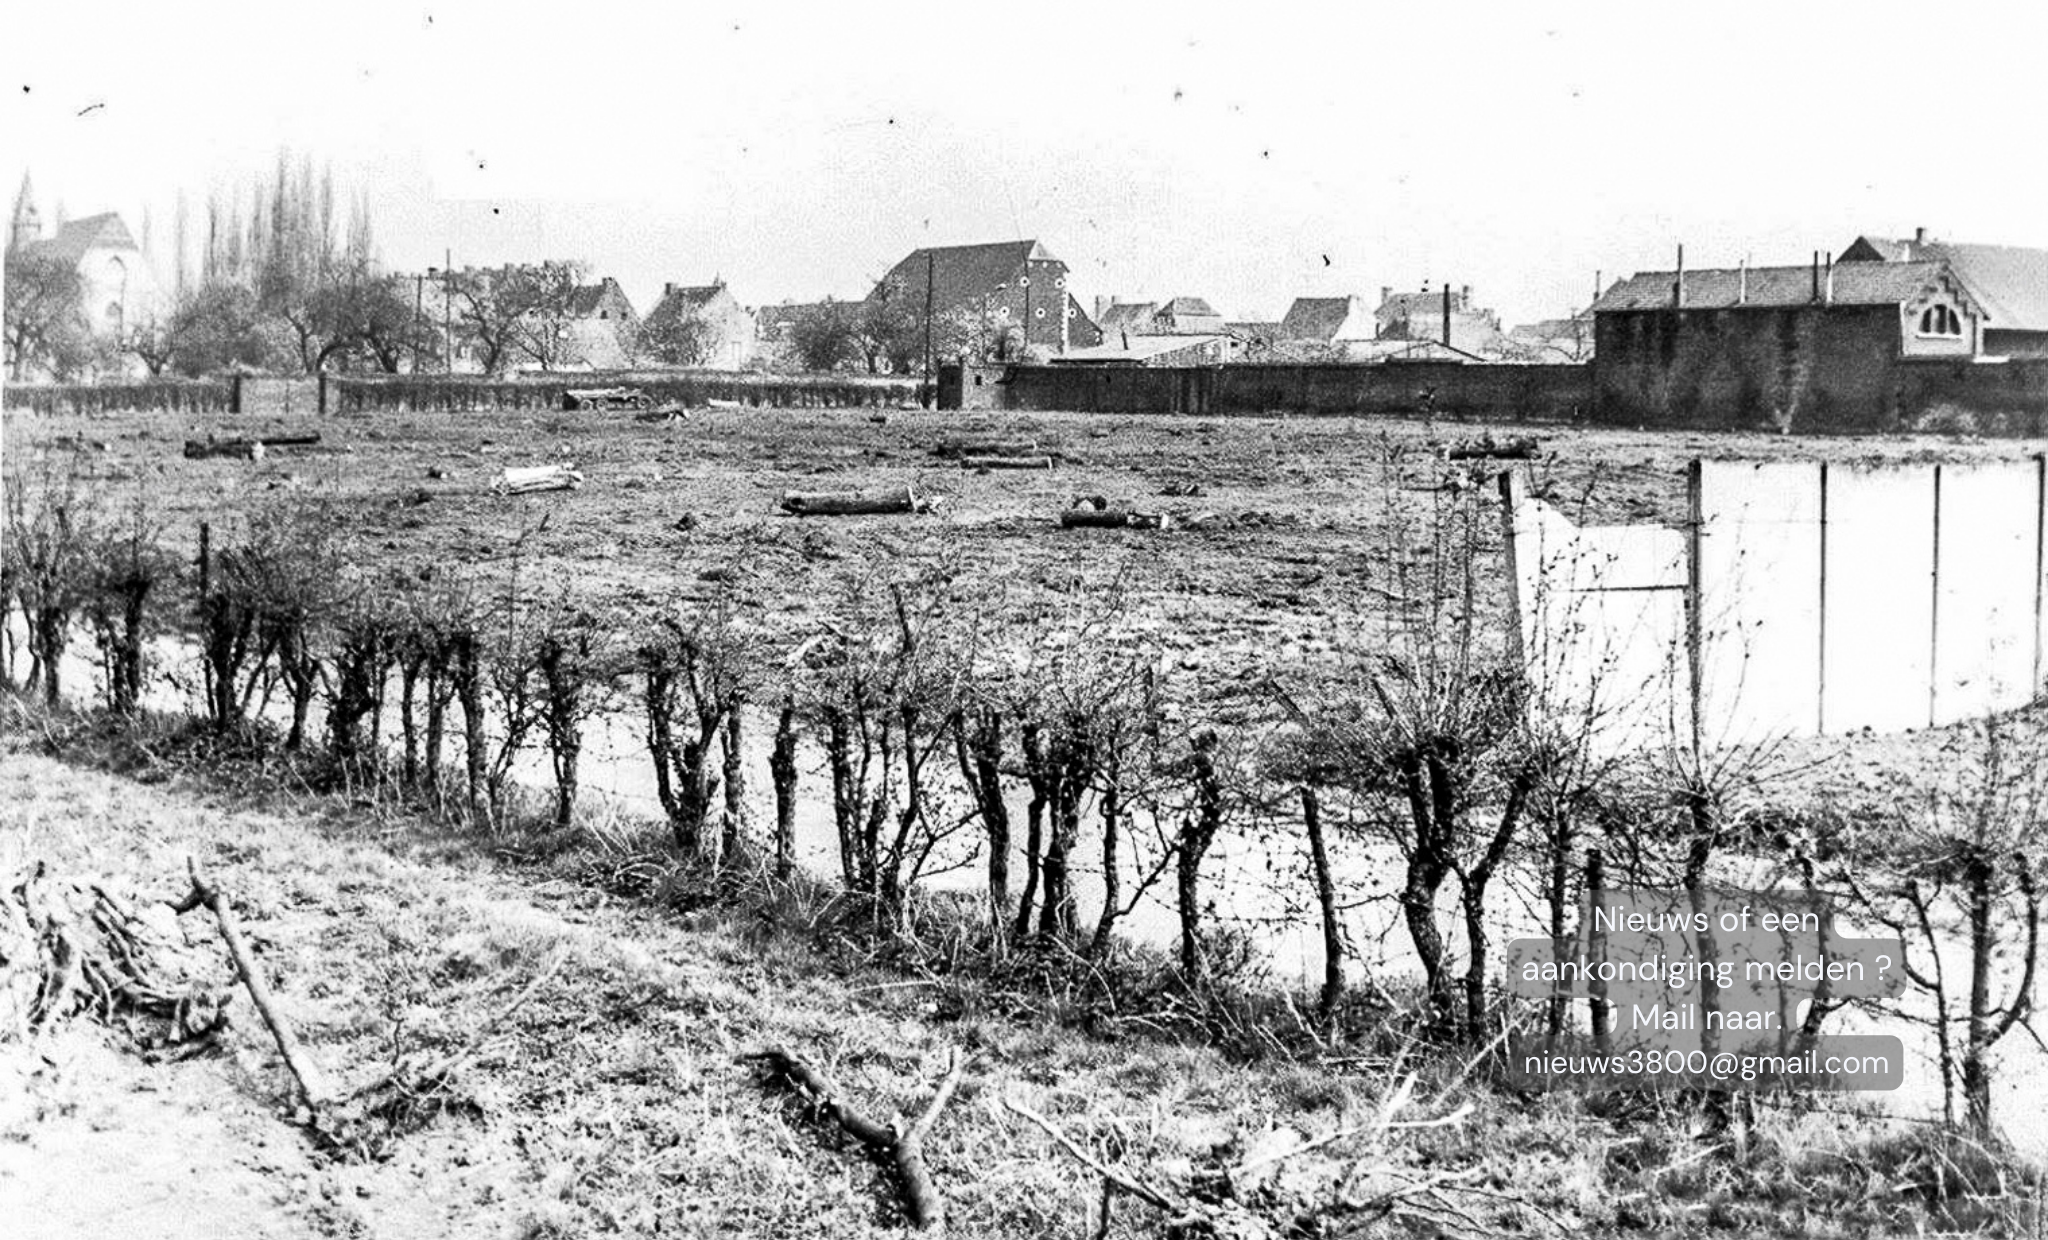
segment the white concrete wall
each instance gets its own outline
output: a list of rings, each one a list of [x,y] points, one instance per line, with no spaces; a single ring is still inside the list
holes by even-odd
[[[1690,681],[1698,683],[1698,740],[1711,749],[1779,736],[1943,725],[2025,705],[2043,690],[2048,584],[2048,468],[2038,459],[1968,464],[1829,465],[1813,462],[1701,462],[1697,467],[1694,527],[1577,527],[1541,502],[1510,498],[1518,635],[1540,695],[1559,716],[1601,718],[1606,736],[1631,743],[1686,735]]]

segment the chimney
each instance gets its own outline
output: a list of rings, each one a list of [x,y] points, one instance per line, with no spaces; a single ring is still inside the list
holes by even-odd
[[[1462,310],[1470,310],[1472,305],[1472,285],[1461,285],[1458,308]]]
[[[1812,263],[1811,284],[1811,300],[1816,301],[1820,300],[1821,295],[1820,272],[1820,251],[1812,251],[1811,256]]]
[[[663,289],[663,296],[666,298],[672,294],[675,286],[672,282],[664,282]]]
[[[1673,286],[1674,306],[1682,309],[1685,305],[1685,283],[1684,250],[1682,243],[1677,246],[1675,281]]]
[[[1927,239],[1927,230],[1923,227],[1916,227],[1914,237],[1914,243],[1916,247],[1926,244]]]
[[[1442,290],[1442,343],[1448,348],[1451,343],[1452,316],[1453,298],[1450,284],[1446,283]]]

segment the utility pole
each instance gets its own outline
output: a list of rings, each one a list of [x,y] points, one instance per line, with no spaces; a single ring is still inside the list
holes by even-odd
[[[425,273],[416,273],[415,279],[416,289],[415,312],[413,327],[413,347],[412,372],[416,376],[420,370],[420,345],[419,336],[423,315],[423,286],[425,277]]]
[[[934,277],[935,259],[932,251],[927,247],[927,278],[924,323],[924,368],[928,399],[935,401],[936,394],[929,390],[933,380],[934,358],[933,329],[934,297]]]
[[[453,374],[454,347],[452,337],[452,248],[444,250],[443,282],[444,320],[443,348],[444,352],[444,372]]]

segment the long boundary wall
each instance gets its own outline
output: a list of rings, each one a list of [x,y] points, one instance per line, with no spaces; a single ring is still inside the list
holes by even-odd
[[[1415,362],[1372,365],[1227,365],[1203,367],[1112,367],[1052,365],[947,368],[940,381],[941,406],[1009,410],[1213,415],[1260,414],[1449,416],[1501,421],[1566,422],[1585,416],[1592,396],[1591,367],[1574,364],[1474,364]]]

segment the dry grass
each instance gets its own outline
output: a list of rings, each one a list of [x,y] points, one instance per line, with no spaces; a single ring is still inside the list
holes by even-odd
[[[372,1162],[313,1162],[287,1184],[279,1211],[326,1235],[895,1234],[901,1223],[887,1174],[736,1062],[740,1053],[780,1044],[811,1058],[870,1113],[916,1112],[957,1050],[970,1061],[968,1080],[926,1147],[959,1236],[1083,1235],[1098,1196],[1092,1175],[1000,1105],[1013,1096],[1058,1124],[1099,1158],[1184,1194],[1250,1151],[1373,1124],[1407,1061],[1365,1045],[1249,1063],[1208,1046],[1145,1035],[1090,1036],[1019,1001],[963,1003],[974,982],[904,974],[851,945],[833,953],[759,901],[677,915],[658,884],[622,896],[586,880],[625,856],[659,857],[652,840],[473,838],[364,795],[306,793],[247,758],[202,778],[159,736],[149,781],[57,761],[16,738],[0,763],[0,868],[32,854],[69,869],[118,874],[167,897],[177,895],[190,854],[231,894],[314,1056],[348,1084],[373,1078],[401,1055],[483,1043],[453,1105]],[[1687,1112],[1558,1096],[1516,1098],[1451,1064],[1418,1058],[1417,1119],[1473,1105],[1463,1123],[1398,1135],[1367,1169],[1377,1185],[1452,1174],[1456,1184],[1357,1234],[1548,1235],[1625,1232],[1857,1236],[1939,1231],[2040,1235],[2040,1183],[2007,1158],[1832,1106],[1764,1106],[1742,1150],[1694,1136]],[[233,1088],[274,1108],[290,1093],[254,1016],[238,1006],[229,1046],[248,1071]],[[1259,1198],[1279,1210],[1295,1194],[1321,1193],[1364,1152],[1354,1140],[1285,1164]],[[204,1098],[206,1063],[151,1068],[157,1088]],[[1157,1235],[1159,1214],[1126,1199],[1111,1235]],[[538,978],[536,996],[496,1028],[490,1021]],[[785,892],[783,912],[819,907],[812,897]],[[8,1134],[34,1147],[39,1126],[26,1120]],[[305,1146],[274,1121],[268,1139]],[[37,732],[16,712],[10,737]]]

